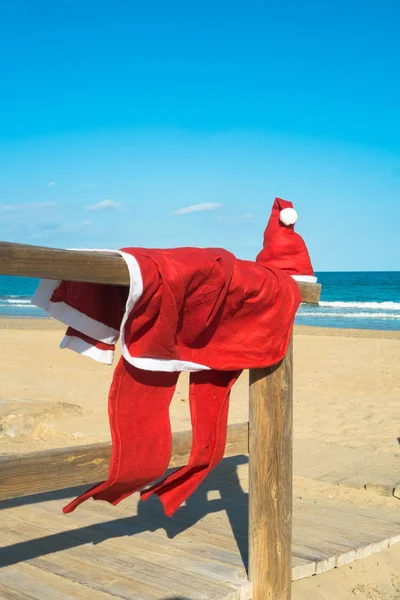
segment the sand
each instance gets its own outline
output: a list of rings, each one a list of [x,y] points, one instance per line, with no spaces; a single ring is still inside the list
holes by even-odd
[[[295,395],[294,435],[301,439],[317,440],[359,448],[372,448],[379,452],[395,452],[399,451],[400,423],[399,415],[400,393],[400,332],[384,332],[337,330],[297,327],[295,331],[294,359]],[[0,319],[0,350],[2,358],[2,367],[0,375],[0,424],[1,454],[110,440],[107,412],[107,394],[112,375],[113,367],[101,365],[88,358],[57,348],[64,332],[63,326],[52,320],[26,319]],[[178,431],[190,428],[187,378],[184,374],[180,379],[171,409],[173,429]],[[229,421],[233,423],[248,420],[248,374],[244,373],[233,389]]]
[[[400,600],[400,545],[396,545],[388,550],[382,551],[367,558],[321,574],[316,577],[306,578],[293,584],[292,600]]]
[[[384,332],[337,330],[297,327],[295,331],[294,355],[295,359],[294,428],[295,443],[322,441],[331,445],[332,451],[339,447],[373,450],[381,456],[399,455],[400,423],[400,332]],[[64,328],[54,321],[29,319],[0,319],[0,351],[2,359],[0,378],[0,450],[2,454],[37,450],[110,440],[107,410],[107,394],[113,369],[67,351],[61,351],[58,347]],[[400,544],[391,549],[340,569],[294,583],[293,600],[346,600],[352,598],[375,600],[400,599]],[[187,392],[187,377],[182,375],[171,408],[173,430],[190,429]],[[246,421],[248,416],[248,375],[244,373],[233,390],[230,413],[230,423]],[[349,488],[347,494],[361,493]]]

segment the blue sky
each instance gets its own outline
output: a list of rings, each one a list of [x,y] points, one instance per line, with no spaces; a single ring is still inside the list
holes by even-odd
[[[112,248],[126,246],[168,247],[185,245],[222,246],[245,258],[253,258],[259,250],[263,232],[275,195],[292,200],[299,213],[298,230],[307,241],[316,270],[399,270],[398,224],[400,220],[400,44],[398,30],[400,7],[398,0],[364,1],[333,0],[317,1],[213,0],[200,2],[56,0],[8,0],[0,4],[0,58],[2,90],[0,96],[0,239],[48,246]]]

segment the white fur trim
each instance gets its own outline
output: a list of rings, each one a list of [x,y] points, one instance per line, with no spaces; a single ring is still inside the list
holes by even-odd
[[[109,344],[115,344],[119,336],[119,331],[113,328],[107,326],[95,320],[83,313],[63,302],[51,302],[51,297],[55,290],[60,285],[61,281],[43,280],[42,279],[31,303],[46,311],[49,315],[63,323],[99,341]]]
[[[121,349],[124,357],[129,363],[131,358],[125,340],[125,327],[128,319],[135,305],[140,298],[143,292],[143,280],[139,265],[135,257],[130,254],[121,251],[120,254],[124,259],[128,269],[130,278],[130,283],[128,297],[125,308],[125,312],[121,324],[120,335]]]
[[[140,357],[133,357],[129,354],[128,356],[124,354],[124,358],[131,364],[137,368],[148,371],[169,372],[198,372],[204,370],[210,370],[210,367],[199,364],[186,361],[163,359]]]
[[[60,348],[65,349],[67,348],[85,356],[89,357],[101,363],[111,365],[113,361],[114,356],[114,352],[111,350],[104,350],[96,347],[82,339],[77,337],[73,336],[66,335],[61,342]]]
[[[317,277],[313,276],[301,275],[292,275],[292,278],[296,280],[297,281],[301,282],[316,283],[317,281]]]
[[[285,208],[280,211],[280,220],[283,224],[287,226],[295,224],[298,218],[298,214],[294,208],[288,207],[289,208]]]
[[[50,299],[54,292],[61,282],[60,280],[55,280],[41,279],[38,287],[35,292],[31,301],[31,303],[46,311],[48,310]]]
[[[195,363],[184,361],[132,356],[125,342],[125,329],[126,323],[136,303],[139,299],[143,292],[143,281],[139,265],[136,259],[130,254],[120,251],[121,256],[123,257],[127,265],[130,276],[130,285],[128,299],[126,304],[125,313],[121,325],[121,338],[120,336],[122,355],[133,367],[148,371],[170,372],[193,371],[209,370],[209,367]]]

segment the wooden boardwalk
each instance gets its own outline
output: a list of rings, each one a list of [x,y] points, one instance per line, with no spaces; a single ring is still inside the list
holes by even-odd
[[[326,443],[322,440],[308,440],[296,439],[294,445],[294,472],[296,476],[315,479],[335,484],[373,491],[381,495],[400,497],[400,456],[398,452],[382,452],[367,447],[355,448],[339,444]]]
[[[109,600],[118,598],[144,600],[250,600],[252,593],[246,574],[248,534],[247,457],[239,456],[225,460],[173,519],[164,516],[157,500],[139,504],[137,495],[115,507],[91,501],[84,504],[73,514],[66,516],[60,510],[79,490],[65,490],[1,502],[0,598],[16,600]],[[302,482],[301,496],[295,494],[293,544],[293,580],[310,576],[367,556],[400,541],[400,510],[393,499],[393,510],[368,506],[363,507],[315,497]]]

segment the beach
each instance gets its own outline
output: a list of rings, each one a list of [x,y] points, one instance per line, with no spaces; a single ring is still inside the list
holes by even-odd
[[[366,510],[384,509],[389,515],[397,515],[400,509],[397,499],[384,494],[365,491],[358,470],[367,469],[366,482],[397,476],[396,463],[399,453],[400,423],[399,415],[400,395],[400,331],[378,331],[306,327],[296,326],[294,335],[294,496],[297,501],[306,495],[318,505],[329,499],[330,504],[340,503]],[[64,325],[49,319],[6,319],[0,319],[0,348],[2,359],[0,409],[0,446],[2,455],[107,441],[110,439],[107,410],[107,394],[114,369],[58,347],[64,333]],[[321,574],[293,583],[293,600],[349,600],[355,597],[372,600],[389,600],[400,597],[400,543],[367,558]],[[179,381],[171,408],[172,430],[179,431],[190,429],[187,375],[182,375]],[[248,420],[248,373],[244,372],[232,391],[229,422],[238,423]],[[356,466],[355,479],[346,470],[347,461]],[[343,473],[350,476],[349,485],[337,485]],[[321,464],[326,464],[325,471],[317,468]]]
[[[294,436],[303,440],[323,439],[327,443],[341,444],[355,448],[372,448],[378,452],[396,452],[399,446],[400,428],[399,410],[400,400],[400,332],[296,327],[294,337]],[[112,376],[113,368],[58,347],[64,332],[64,326],[52,320],[40,319],[0,319],[0,342],[2,361],[0,396],[1,453],[23,452],[110,440],[107,411],[107,395]],[[171,407],[171,421],[174,432],[190,429],[187,375],[181,375]],[[248,373],[244,372],[232,391],[229,420],[232,424],[246,421],[248,417]]]
[[[396,453],[399,449],[400,425],[399,413],[400,397],[400,332],[391,331],[345,330],[309,327],[295,327],[294,344],[294,440],[321,440],[325,443],[342,445],[353,448],[364,448],[378,452]],[[105,366],[90,359],[58,348],[64,332],[64,326],[52,320],[42,319],[0,319],[0,344],[2,359],[0,395],[1,454],[28,451],[110,440],[107,410],[107,396],[114,366]],[[174,432],[190,429],[187,375],[181,375],[171,407],[171,421]],[[232,391],[229,421],[234,424],[248,419],[248,373],[244,372]]]

